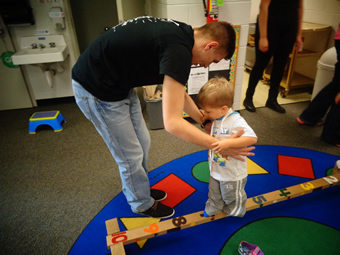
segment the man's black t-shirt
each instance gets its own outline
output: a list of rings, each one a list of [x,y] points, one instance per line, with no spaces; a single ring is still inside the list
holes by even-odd
[[[186,24],[168,19],[164,19],[149,17],[140,17],[125,22],[114,27],[97,38],[84,52],[79,58],[72,70],[72,78],[78,82],[89,92],[99,99],[106,101],[118,101],[126,98],[130,89],[136,87],[146,85],[159,84],[163,83],[164,75],[168,75],[182,84],[186,84],[190,71],[192,59],[192,50],[194,43],[193,31],[192,27]]]

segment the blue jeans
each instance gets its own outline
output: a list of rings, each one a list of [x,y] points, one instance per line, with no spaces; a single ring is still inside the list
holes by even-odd
[[[150,136],[143,117],[139,99],[135,90],[131,89],[127,98],[121,101],[113,102],[102,101],[95,97],[84,89],[79,83],[73,80],[72,83],[76,102],[83,113],[94,125],[97,130],[104,140],[119,167],[122,184],[122,189],[128,203],[131,207],[132,211],[136,213],[145,211],[153,205],[154,200],[150,195],[150,186],[147,169],[147,159],[151,141]]]

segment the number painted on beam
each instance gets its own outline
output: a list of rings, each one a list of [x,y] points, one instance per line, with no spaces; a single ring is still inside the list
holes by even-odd
[[[112,238],[113,236],[112,241],[112,243],[118,243],[126,241],[129,238],[125,235],[123,235],[127,232],[122,232],[120,233],[119,233],[111,235]],[[121,240],[117,240],[121,238],[122,238]]]
[[[153,233],[157,233],[159,229],[159,226],[156,224],[152,224],[148,227],[150,228],[144,229],[144,232]]]
[[[322,178],[330,184],[332,184],[338,182],[338,179],[336,177],[332,176],[330,176]]]
[[[262,204],[262,203],[267,201],[265,197],[262,195],[261,196],[255,197],[253,197],[253,201],[257,204]]]
[[[303,189],[308,190],[313,190],[315,186],[311,183],[309,182],[305,183],[304,183],[300,185]]]
[[[287,190],[285,187],[284,189],[280,189],[281,194],[278,195],[283,196],[285,196],[286,197],[292,193],[290,192],[285,192],[287,193],[283,192]]]
[[[181,216],[177,218],[175,218],[173,219],[172,222],[174,226],[179,227],[182,225],[186,224],[187,223],[187,219],[185,217]]]

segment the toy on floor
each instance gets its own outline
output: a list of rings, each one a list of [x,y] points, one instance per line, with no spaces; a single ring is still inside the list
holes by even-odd
[[[239,246],[238,250],[241,255],[262,255],[264,254],[257,245],[245,242],[246,241],[241,241],[240,245]]]
[[[63,130],[62,123],[62,122],[66,122],[66,121],[59,111],[47,111],[45,112],[37,112],[33,114],[29,120],[29,134],[35,134],[36,132],[36,128],[40,125],[48,125],[53,128],[54,132],[59,132]]]

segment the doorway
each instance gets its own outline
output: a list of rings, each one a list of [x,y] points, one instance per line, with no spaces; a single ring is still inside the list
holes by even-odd
[[[116,2],[115,0],[107,1],[109,0],[89,0],[85,1],[81,0],[72,0],[70,2],[74,24],[78,41],[80,53],[81,53],[87,48],[89,44],[101,34],[104,33],[106,28],[109,27],[109,28],[118,24],[118,18]]]
[[[78,41],[80,53],[81,53],[87,48],[89,44],[108,29],[126,20],[136,17],[145,15],[145,2],[140,0],[89,0],[85,1],[81,0],[72,0],[70,2],[74,24]]]

